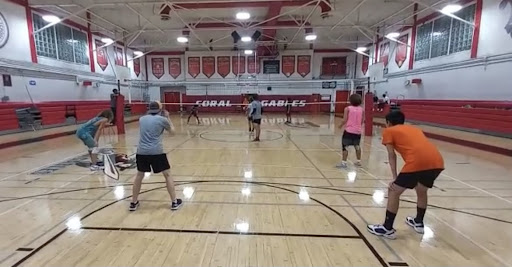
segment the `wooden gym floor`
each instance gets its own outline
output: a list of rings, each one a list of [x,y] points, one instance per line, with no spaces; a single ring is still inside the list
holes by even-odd
[[[143,186],[139,211],[129,213],[128,207],[134,170],[124,170],[118,182],[76,166],[70,161],[84,154],[85,148],[73,135],[5,149],[0,154],[0,266],[512,266],[512,158],[436,141],[446,161],[446,169],[431,192],[426,219],[426,234],[418,235],[404,223],[405,216],[416,214],[414,191],[406,192],[395,224],[399,239],[391,241],[370,235],[365,228],[367,223],[382,223],[385,210],[386,186],[390,178],[386,153],[380,143],[380,128],[373,138],[364,138],[363,169],[339,170],[333,167],[339,162],[340,131],[336,126],[340,119],[325,115],[313,116],[300,116],[293,126],[284,125],[282,117],[270,115],[263,120],[262,143],[250,143],[243,115],[203,115],[203,125],[186,125],[186,118],[172,117],[178,134],[164,137],[164,147],[170,158],[179,196],[184,199],[184,206],[178,211],[171,211],[163,177],[156,175],[148,176]],[[103,144],[111,141],[119,152],[134,153],[138,138],[137,123],[127,124],[127,135],[118,137],[108,136],[102,139]]]

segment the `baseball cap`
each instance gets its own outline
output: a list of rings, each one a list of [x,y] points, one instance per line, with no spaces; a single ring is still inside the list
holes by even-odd
[[[148,113],[151,114],[156,114],[160,112],[161,112],[161,103],[158,101],[152,101],[151,103],[150,101]]]

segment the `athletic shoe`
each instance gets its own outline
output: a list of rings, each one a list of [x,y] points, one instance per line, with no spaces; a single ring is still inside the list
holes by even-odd
[[[260,140],[261,139],[257,138],[252,141],[254,142],[260,142]]]
[[[394,229],[387,230],[384,226],[379,224],[380,225],[367,225],[367,230],[371,233],[378,236],[382,236],[387,238],[390,239],[394,239],[397,237],[395,236],[396,230]]]
[[[176,202],[172,202],[171,206],[171,210],[177,210],[181,207],[183,203],[181,199],[176,199]]]
[[[96,165],[91,165],[90,168],[90,170],[94,172],[96,171],[103,170],[104,168],[104,167]]]
[[[358,161],[353,164],[357,167],[362,167],[362,163],[359,161]]]
[[[129,207],[129,211],[134,211],[139,207],[140,203],[139,201],[138,201],[134,203],[132,202],[131,202]]]
[[[336,165],[336,168],[347,168],[347,163],[345,162],[341,162],[340,164]]]
[[[410,226],[418,233],[423,234],[424,232],[424,225],[423,223],[419,223],[415,221],[415,218],[411,217],[406,217],[406,223]]]

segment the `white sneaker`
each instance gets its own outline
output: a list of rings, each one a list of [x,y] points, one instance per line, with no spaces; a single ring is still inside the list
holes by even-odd
[[[91,165],[90,168],[90,170],[94,172],[97,171],[103,170],[104,167],[96,165]]]
[[[336,165],[336,168],[347,168],[347,162],[341,162],[340,164]]]
[[[407,217],[406,218],[406,223],[410,226],[418,233],[423,234],[424,232],[424,224],[422,223],[418,223],[416,222],[414,217],[409,217],[411,216]]]
[[[362,167],[362,163],[359,161],[358,161],[353,164],[357,167]]]
[[[395,229],[387,230],[383,225],[379,224],[377,225],[367,225],[367,230],[371,233],[378,236],[382,236],[387,238],[390,239],[396,239],[396,234],[395,236],[396,231]]]

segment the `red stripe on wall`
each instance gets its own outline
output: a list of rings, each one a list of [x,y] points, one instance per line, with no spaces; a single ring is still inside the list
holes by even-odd
[[[93,49],[93,36],[92,36],[90,20],[91,20],[91,15],[88,11],[86,14],[87,21],[88,19],[87,26],[87,36],[88,40],[89,52],[90,64],[91,72],[95,72],[95,63]]]
[[[475,17],[475,24],[474,28],[473,35],[471,50],[471,58],[476,58],[478,53],[479,34],[481,21],[482,11],[483,0],[477,0],[476,2]]]
[[[409,58],[409,64],[408,69],[411,70],[413,69],[414,63],[415,48],[417,25],[417,15],[416,13],[418,9],[418,5],[416,2],[414,5],[413,12],[414,16],[413,17],[413,23],[411,37],[411,46]]]
[[[26,20],[28,28],[29,40],[29,42],[31,57],[33,63],[37,63],[38,62],[37,57],[37,55],[35,43],[33,32],[34,32],[33,27],[32,12],[31,8],[27,5],[25,6],[26,12]]]

